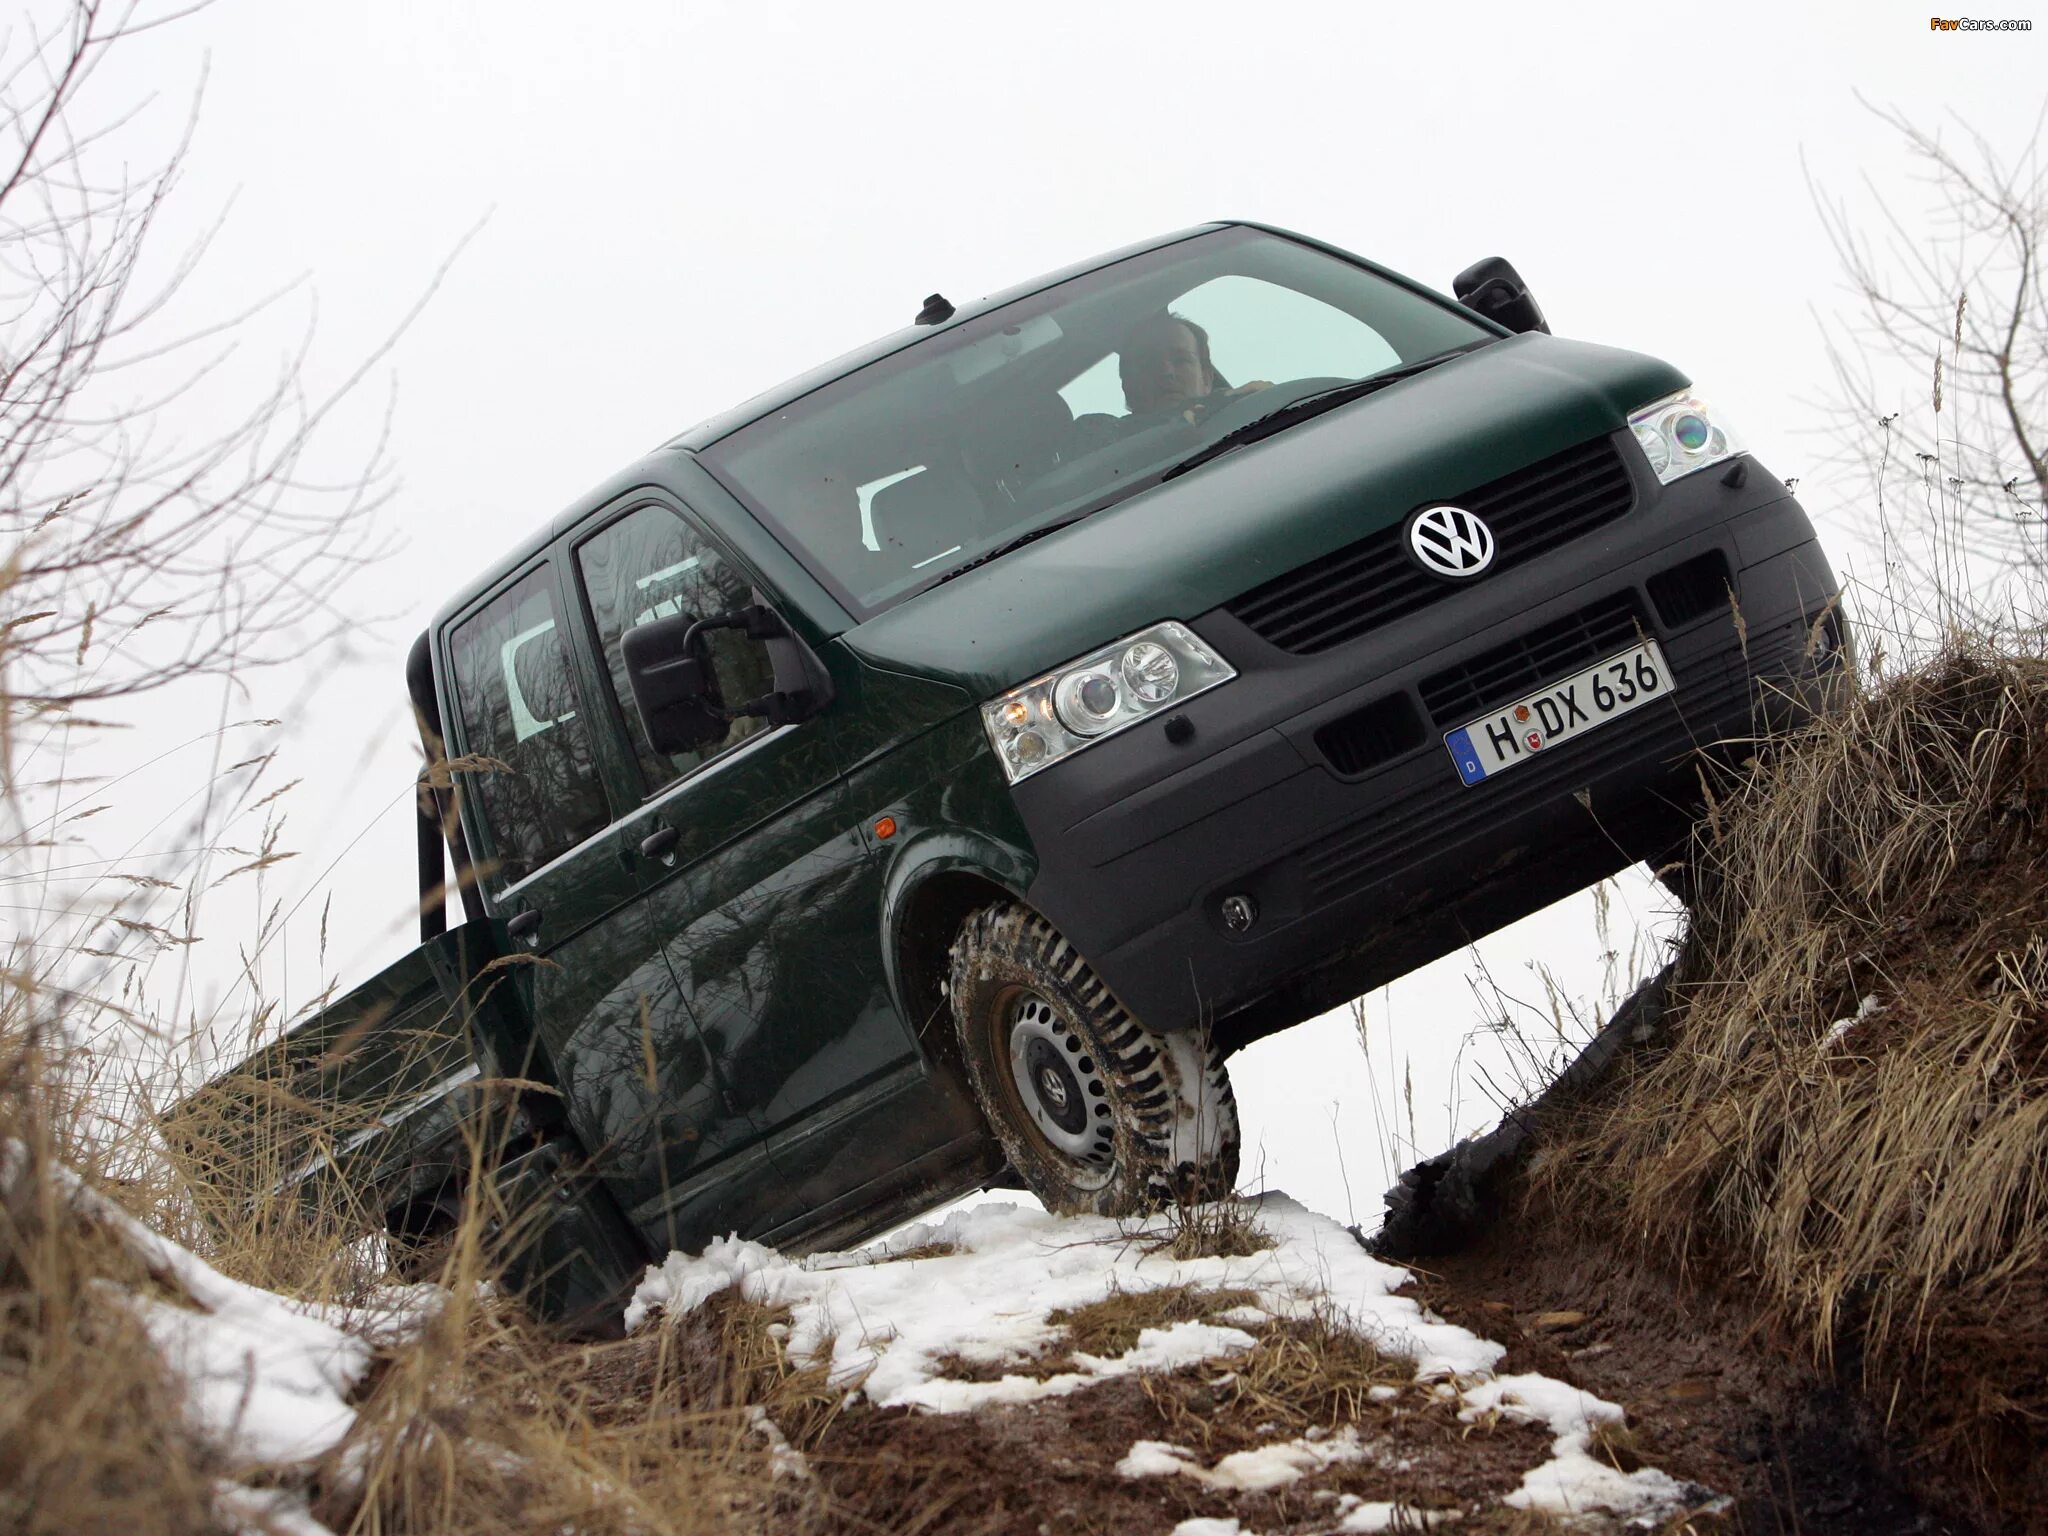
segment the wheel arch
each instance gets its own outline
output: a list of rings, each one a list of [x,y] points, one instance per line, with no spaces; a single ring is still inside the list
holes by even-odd
[[[932,833],[902,848],[890,872],[882,900],[882,950],[892,999],[926,1051],[957,1067],[957,1052],[945,992],[951,946],[968,914],[997,901],[1030,905],[1023,893],[1032,879],[1032,863],[1025,854],[985,835],[950,829]]]

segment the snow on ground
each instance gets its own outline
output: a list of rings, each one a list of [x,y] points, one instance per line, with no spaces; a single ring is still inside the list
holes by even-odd
[[[1411,1277],[1366,1253],[1347,1229],[1279,1194],[1251,1202],[1272,1247],[1247,1256],[1176,1259],[1158,1247],[1169,1218],[1138,1222],[1056,1217],[1039,1208],[984,1202],[893,1233],[861,1250],[792,1260],[749,1240],[721,1239],[696,1256],[677,1253],[647,1272],[625,1315],[629,1331],[688,1312],[731,1286],[751,1300],[788,1309],[791,1353],[803,1361],[829,1360],[835,1379],[878,1406],[951,1413],[1078,1392],[1112,1376],[1174,1369],[1249,1351],[1266,1321],[1321,1312],[1403,1359],[1470,1423],[1505,1416],[1547,1426],[1552,1459],[1528,1471],[1505,1503],[1555,1514],[1660,1518],[1702,1495],[1653,1468],[1623,1474],[1594,1455],[1596,1430],[1623,1421],[1618,1406],[1541,1375],[1493,1376],[1503,1348],[1435,1317],[1398,1291]],[[233,1281],[60,1169],[59,1181],[76,1211],[116,1232],[159,1280],[191,1304],[105,1288],[138,1317],[183,1390],[190,1430],[221,1459],[215,1510],[229,1529],[324,1536],[290,1474],[341,1444],[356,1420],[348,1399],[371,1365],[374,1348],[416,1335],[442,1298],[436,1287],[393,1288],[364,1309],[322,1308]],[[1123,1292],[1175,1286],[1249,1292],[1255,1299],[1211,1320],[1144,1329],[1131,1349],[1111,1358],[1072,1352],[1074,1368],[1044,1379],[1018,1370],[984,1382],[948,1378],[948,1359],[985,1367],[1021,1366],[1067,1338],[1050,1316]],[[1207,1460],[1187,1446],[1140,1439],[1115,1466],[1124,1478],[1178,1478],[1224,1493],[1264,1493],[1376,1453],[1355,1427],[1306,1434]],[[1332,1507],[1333,1532],[1414,1528],[1423,1512],[1346,1496]],[[1178,1536],[1252,1536],[1232,1520],[1184,1521]],[[804,1457],[778,1444],[777,1474],[807,1476]],[[0,1142],[0,1189],[10,1184],[23,1152]],[[259,1469],[273,1486],[253,1487],[237,1479]],[[774,1445],[781,1437],[765,1414],[757,1428]]]
[[[339,1445],[357,1420],[347,1398],[370,1368],[375,1346],[397,1344],[417,1334],[445,1298],[437,1286],[388,1287],[359,1309],[297,1301],[229,1278],[177,1243],[145,1226],[61,1166],[51,1173],[73,1211],[115,1233],[152,1275],[190,1302],[190,1306],[97,1281],[105,1294],[136,1316],[177,1384],[188,1428],[229,1473],[277,1472],[315,1460]],[[300,1494],[284,1488],[253,1488],[225,1479],[216,1486],[215,1511],[229,1529],[274,1532],[279,1536],[325,1536]],[[10,1187],[28,1154],[17,1143],[0,1142],[0,1191]]]
[[[895,1232],[866,1248],[793,1260],[750,1240],[720,1239],[698,1255],[675,1253],[646,1273],[625,1315],[628,1331],[689,1312],[728,1287],[757,1303],[788,1308],[790,1352],[803,1362],[829,1361],[834,1379],[877,1406],[951,1413],[1072,1394],[1114,1374],[1169,1370],[1253,1348],[1251,1329],[1265,1321],[1324,1310],[1389,1354],[1413,1360],[1419,1378],[1471,1423],[1496,1416],[1546,1425],[1554,1437],[1550,1460],[1527,1472],[1507,1503],[1566,1516],[1655,1517],[1682,1509],[1703,1493],[1650,1468],[1624,1475],[1593,1454],[1596,1427],[1623,1421],[1621,1408],[1544,1376],[1491,1374],[1504,1348],[1432,1315],[1398,1291],[1409,1273],[1368,1255],[1347,1229],[1279,1194],[1252,1201],[1273,1247],[1250,1256],[1176,1259],[1156,1247],[1169,1218],[1138,1222],[1054,1216],[1040,1209],[986,1202]],[[947,1378],[949,1359],[987,1368],[1022,1366],[1065,1338],[1050,1315],[1126,1292],[1173,1286],[1250,1291],[1257,1300],[1214,1321],[1143,1330],[1131,1352],[1108,1359],[1075,1353],[1076,1368],[1043,1379],[1020,1370],[981,1382]],[[1188,1447],[1141,1439],[1116,1466],[1123,1477],[1184,1477],[1212,1490],[1261,1493],[1373,1452],[1353,1427],[1339,1434],[1303,1436],[1224,1456],[1212,1466]],[[1417,1512],[1347,1497],[1333,1513],[1335,1531],[1378,1531],[1413,1522]],[[1184,1522],[1180,1536],[1239,1531],[1233,1521]]]
[[[1621,1514],[1681,1512],[1695,1502],[1698,1491],[1650,1467],[1626,1474],[1592,1455],[1593,1431],[1601,1424],[1620,1426],[1626,1417],[1619,1406],[1539,1374],[1525,1374],[1488,1379],[1465,1388],[1459,1418],[1472,1423],[1492,1414],[1546,1425],[1554,1436],[1552,1460],[1526,1473],[1521,1488],[1506,1497],[1507,1504],[1563,1516],[1597,1510]]]
[[[1363,1459],[1367,1453],[1354,1428],[1348,1427],[1338,1435],[1307,1436],[1226,1455],[1210,1468],[1204,1468],[1189,1449],[1166,1442],[1141,1439],[1117,1465],[1118,1474],[1128,1478],[1179,1475],[1214,1489],[1263,1492],[1295,1482],[1303,1476],[1341,1462]]]
[[[1101,1300],[1111,1292],[1174,1286],[1251,1290],[1266,1316],[1299,1315],[1328,1304],[1347,1325],[1416,1364],[1425,1376],[1469,1375],[1491,1369],[1503,1348],[1427,1315],[1414,1299],[1393,1294],[1409,1275],[1368,1255],[1345,1228],[1277,1194],[1254,1202],[1274,1247],[1250,1256],[1179,1260],[1146,1248],[1165,1223],[1060,1216],[1010,1205],[983,1205],[896,1232],[881,1246],[794,1261],[749,1240],[717,1240],[699,1256],[674,1254],[646,1275],[625,1315],[629,1332],[657,1313],[684,1314],[732,1284],[750,1300],[791,1309],[791,1349],[806,1361],[829,1354],[834,1375],[878,1405],[957,1411],[1069,1393],[1097,1378],[1138,1369],[1165,1370],[1248,1349],[1254,1341],[1242,1328],[1189,1322],[1143,1332],[1134,1354],[1109,1361],[1081,1357],[1082,1370],[1042,1380],[1021,1374],[975,1384],[946,1379],[938,1362],[948,1355],[983,1367],[1023,1363],[1062,1337],[1048,1314]],[[946,1256],[874,1262],[937,1243],[957,1249]]]

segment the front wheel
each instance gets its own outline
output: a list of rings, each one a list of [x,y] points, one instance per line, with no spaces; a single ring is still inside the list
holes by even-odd
[[[1062,1214],[1133,1215],[1171,1202],[1217,1200],[1232,1193],[1238,1165],[1239,1129],[1235,1102],[1219,1052],[1196,1033],[1155,1033],[1125,1011],[1076,950],[1043,918],[1017,903],[984,908],[969,919],[951,949],[950,997],[971,1085],[984,1115],[1016,1172],[1049,1209]]]

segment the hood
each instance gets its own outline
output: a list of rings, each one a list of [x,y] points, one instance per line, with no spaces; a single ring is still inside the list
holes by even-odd
[[[1625,426],[1628,413],[1691,382],[1667,363],[1625,351],[1533,333],[1505,339],[1234,452],[914,597],[844,633],[843,641],[872,664],[952,682],[977,698],[988,698],[1157,620],[1192,619],[1249,589],[1398,521],[1426,500],[1448,500],[1556,452]]]

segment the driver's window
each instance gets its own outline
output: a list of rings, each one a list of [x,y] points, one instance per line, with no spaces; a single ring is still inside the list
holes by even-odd
[[[760,717],[733,720],[724,738],[703,748],[669,755],[656,752],[648,742],[628,685],[620,641],[625,630],[650,621],[686,613],[701,618],[732,612],[753,601],[749,582],[669,507],[649,504],[612,523],[578,547],[577,564],[610,678],[650,794],[764,727]],[[759,697],[772,689],[772,668],[764,646],[730,629],[707,634],[719,689],[728,706]]]

